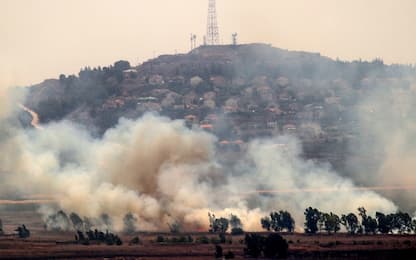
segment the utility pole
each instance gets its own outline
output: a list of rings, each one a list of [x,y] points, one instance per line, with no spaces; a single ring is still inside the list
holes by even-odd
[[[219,45],[220,42],[219,37],[219,30],[217,22],[216,5],[216,0],[209,0],[208,15],[207,27],[206,44],[209,45]]]

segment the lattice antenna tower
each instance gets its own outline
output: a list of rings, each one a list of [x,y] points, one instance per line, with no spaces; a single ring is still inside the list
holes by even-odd
[[[208,17],[207,27],[206,44],[209,45],[218,45],[219,43],[219,30],[217,21],[216,6],[216,0],[209,0]]]

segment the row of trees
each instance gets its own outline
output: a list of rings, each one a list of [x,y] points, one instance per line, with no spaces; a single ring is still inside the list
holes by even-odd
[[[272,212],[271,211],[270,216],[262,218],[261,220],[261,224],[263,228],[269,231],[282,232],[282,231],[293,232],[295,226],[295,222],[290,213],[286,211],[280,211],[278,212]]]
[[[96,229],[94,231],[90,230],[86,232],[85,236],[83,232],[78,230],[76,235],[75,236],[75,241],[82,244],[87,245],[91,243],[91,242],[95,242],[99,244],[101,243],[105,243],[108,245],[122,245],[123,243],[119,236],[112,233],[107,230],[105,233]]]
[[[109,230],[113,230],[113,222],[111,218],[108,214],[103,214],[98,218],[93,219],[85,217],[81,218],[77,213],[72,213],[68,216],[64,211],[61,210],[57,212],[48,216],[45,221],[45,228],[49,230],[60,231],[69,231],[71,230],[87,232],[93,229],[93,227],[98,227],[102,229]],[[123,222],[124,226],[123,231],[128,234],[131,234],[137,231],[137,219],[134,214],[128,213],[123,217]]]
[[[243,228],[242,222],[241,222],[240,218],[235,215],[231,214],[229,218],[225,218],[223,217],[217,218],[214,214],[208,213],[209,220],[210,224],[210,227],[209,232],[214,233],[226,233],[230,226],[231,226],[231,234],[238,235],[238,234],[242,234],[244,233]]]
[[[388,214],[385,214],[380,212],[376,212],[375,217],[369,216],[365,208],[363,207],[358,208],[358,217],[355,213],[344,214],[340,217],[332,212],[330,213],[320,212],[318,209],[309,207],[304,211],[305,219],[305,233],[316,233],[319,231],[325,231],[329,233],[335,233],[340,230],[342,224],[344,226],[349,234],[374,234],[378,233],[385,234],[394,234],[392,233],[406,234],[416,232],[416,220],[412,220],[411,216],[407,213],[400,212]],[[362,219],[360,224],[359,217]]]
[[[336,233],[341,230],[341,226],[344,226],[346,231],[351,234],[392,234],[396,233],[403,234],[416,233],[416,219],[414,219],[407,213],[400,212],[388,214],[376,212],[375,217],[369,216],[365,208],[363,207],[358,208],[358,215],[353,213],[343,214],[340,216],[332,212],[323,212],[315,208],[309,207],[304,210],[305,219],[304,226],[304,232],[310,234],[315,234],[319,232]],[[71,230],[89,232],[94,226],[102,229],[112,230],[112,218],[107,214],[103,214],[97,219],[82,218],[74,212],[68,216],[63,210],[49,216],[45,222],[45,227],[50,230],[63,231]],[[295,226],[295,221],[288,211],[281,210],[272,212],[267,216],[263,217],[260,221],[263,229],[276,232],[294,232]],[[228,218],[222,217],[216,217],[215,214],[208,213],[209,221],[209,232],[223,234],[230,230],[232,235],[238,235],[244,233],[242,221],[238,216],[231,214]],[[131,234],[137,232],[137,224],[138,220],[134,214],[128,213],[123,217],[124,229],[124,233]],[[180,222],[169,224],[172,233],[180,233]],[[0,235],[2,231],[1,220],[0,221]]]
[[[400,212],[387,214],[376,212],[375,217],[369,216],[365,208],[363,207],[358,208],[358,217],[355,213],[343,214],[340,216],[331,212],[328,213],[322,212],[315,208],[310,207],[305,209],[304,216],[305,214],[304,232],[310,234],[315,234],[319,232],[336,233],[341,230],[341,226],[344,226],[348,233],[353,234],[391,234],[396,233],[403,234],[416,233],[416,219],[414,219],[407,213]],[[280,211],[278,212],[271,212],[270,215],[261,219],[261,226],[268,231],[283,232],[281,231],[294,232],[295,222],[290,213],[286,211]],[[362,219],[360,223],[359,217]]]

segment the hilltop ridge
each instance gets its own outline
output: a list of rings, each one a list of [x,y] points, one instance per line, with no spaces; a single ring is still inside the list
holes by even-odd
[[[112,66],[81,69],[78,75],[62,75],[57,79],[49,79],[31,88],[25,105],[39,114],[40,122],[44,123],[65,118],[87,126],[92,133],[99,135],[117,123],[120,117],[137,118],[147,112],[155,112],[173,119],[184,119],[189,127],[201,128],[216,135],[224,145],[243,143],[253,138],[278,134],[293,134],[298,136],[304,144],[305,154],[326,159],[339,153],[333,163],[340,164],[347,145],[358,133],[355,117],[349,112],[354,110],[362,97],[376,88],[392,87],[409,91],[416,76],[415,67],[403,65],[385,65],[382,60],[345,62],[328,58],[316,53],[283,50],[266,44],[244,44],[246,45],[201,46],[186,54],[170,55],[162,55],[137,66],[132,66],[126,61],[117,61]]]

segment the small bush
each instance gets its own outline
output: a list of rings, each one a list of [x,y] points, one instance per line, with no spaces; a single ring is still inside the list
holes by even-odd
[[[281,236],[279,234],[273,233],[275,234],[271,234],[266,238],[263,252],[265,257],[270,258],[278,257],[279,258],[285,258],[287,257],[288,249],[288,244],[286,240]]]
[[[265,238],[259,235],[255,234],[246,234],[245,239],[246,248],[244,248],[244,253],[249,256],[254,258],[258,258],[261,254],[263,249],[263,246]]]
[[[186,243],[188,241],[187,237],[183,236],[180,236],[178,240],[178,242],[182,243]]]
[[[215,244],[221,244],[221,240],[217,238],[213,237],[210,239],[210,243]]]
[[[19,226],[15,231],[17,231],[19,238],[26,238],[30,237],[30,233],[29,229],[27,229],[25,225],[21,225],[23,226]]]
[[[224,256],[225,259],[234,259],[235,257],[234,253],[230,251],[228,251]]]
[[[244,233],[243,229],[241,228],[232,228],[231,233],[231,235],[243,235]]]
[[[164,237],[159,235],[158,237],[157,235],[156,241],[157,243],[161,243],[165,242],[165,238]]]
[[[131,245],[136,245],[140,243],[140,241],[139,236],[138,238],[137,236],[133,238],[130,242]]]
[[[121,246],[123,243],[121,239],[117,237],[115,243],[117,246]]]
[[[217,245],[215,247],[215,258],[222,258],[223,256],[223,250],[221,246]]]
[[[224,244],[226,241],[226,237],[224,233],[220,233],[219,235],[219,239],[220,243]]]
[[[375,243],[373,241],[365,240],[360,243],[363,245],[372,245]]]
[[[197,243],[205,244],[209,244],[210,241],[208,237],[204,236],[200,236],[202,237],[198,237],[196,240]]]
[[[321,247],[325,247],[326,248],[335,246],[336,243],[334,242],[329,242],[327,243],[322,243],[318,245]]]
[[[263,253],[264,257],[269,258],[283,258],[287,257],[288,249],[288,243],[283,237],[276,233],[273,233],[266,237],[261,236],[256,234],[246,234],[245,240],[246,246],[244,250],[245,254],[251,257],[257,258]]]

